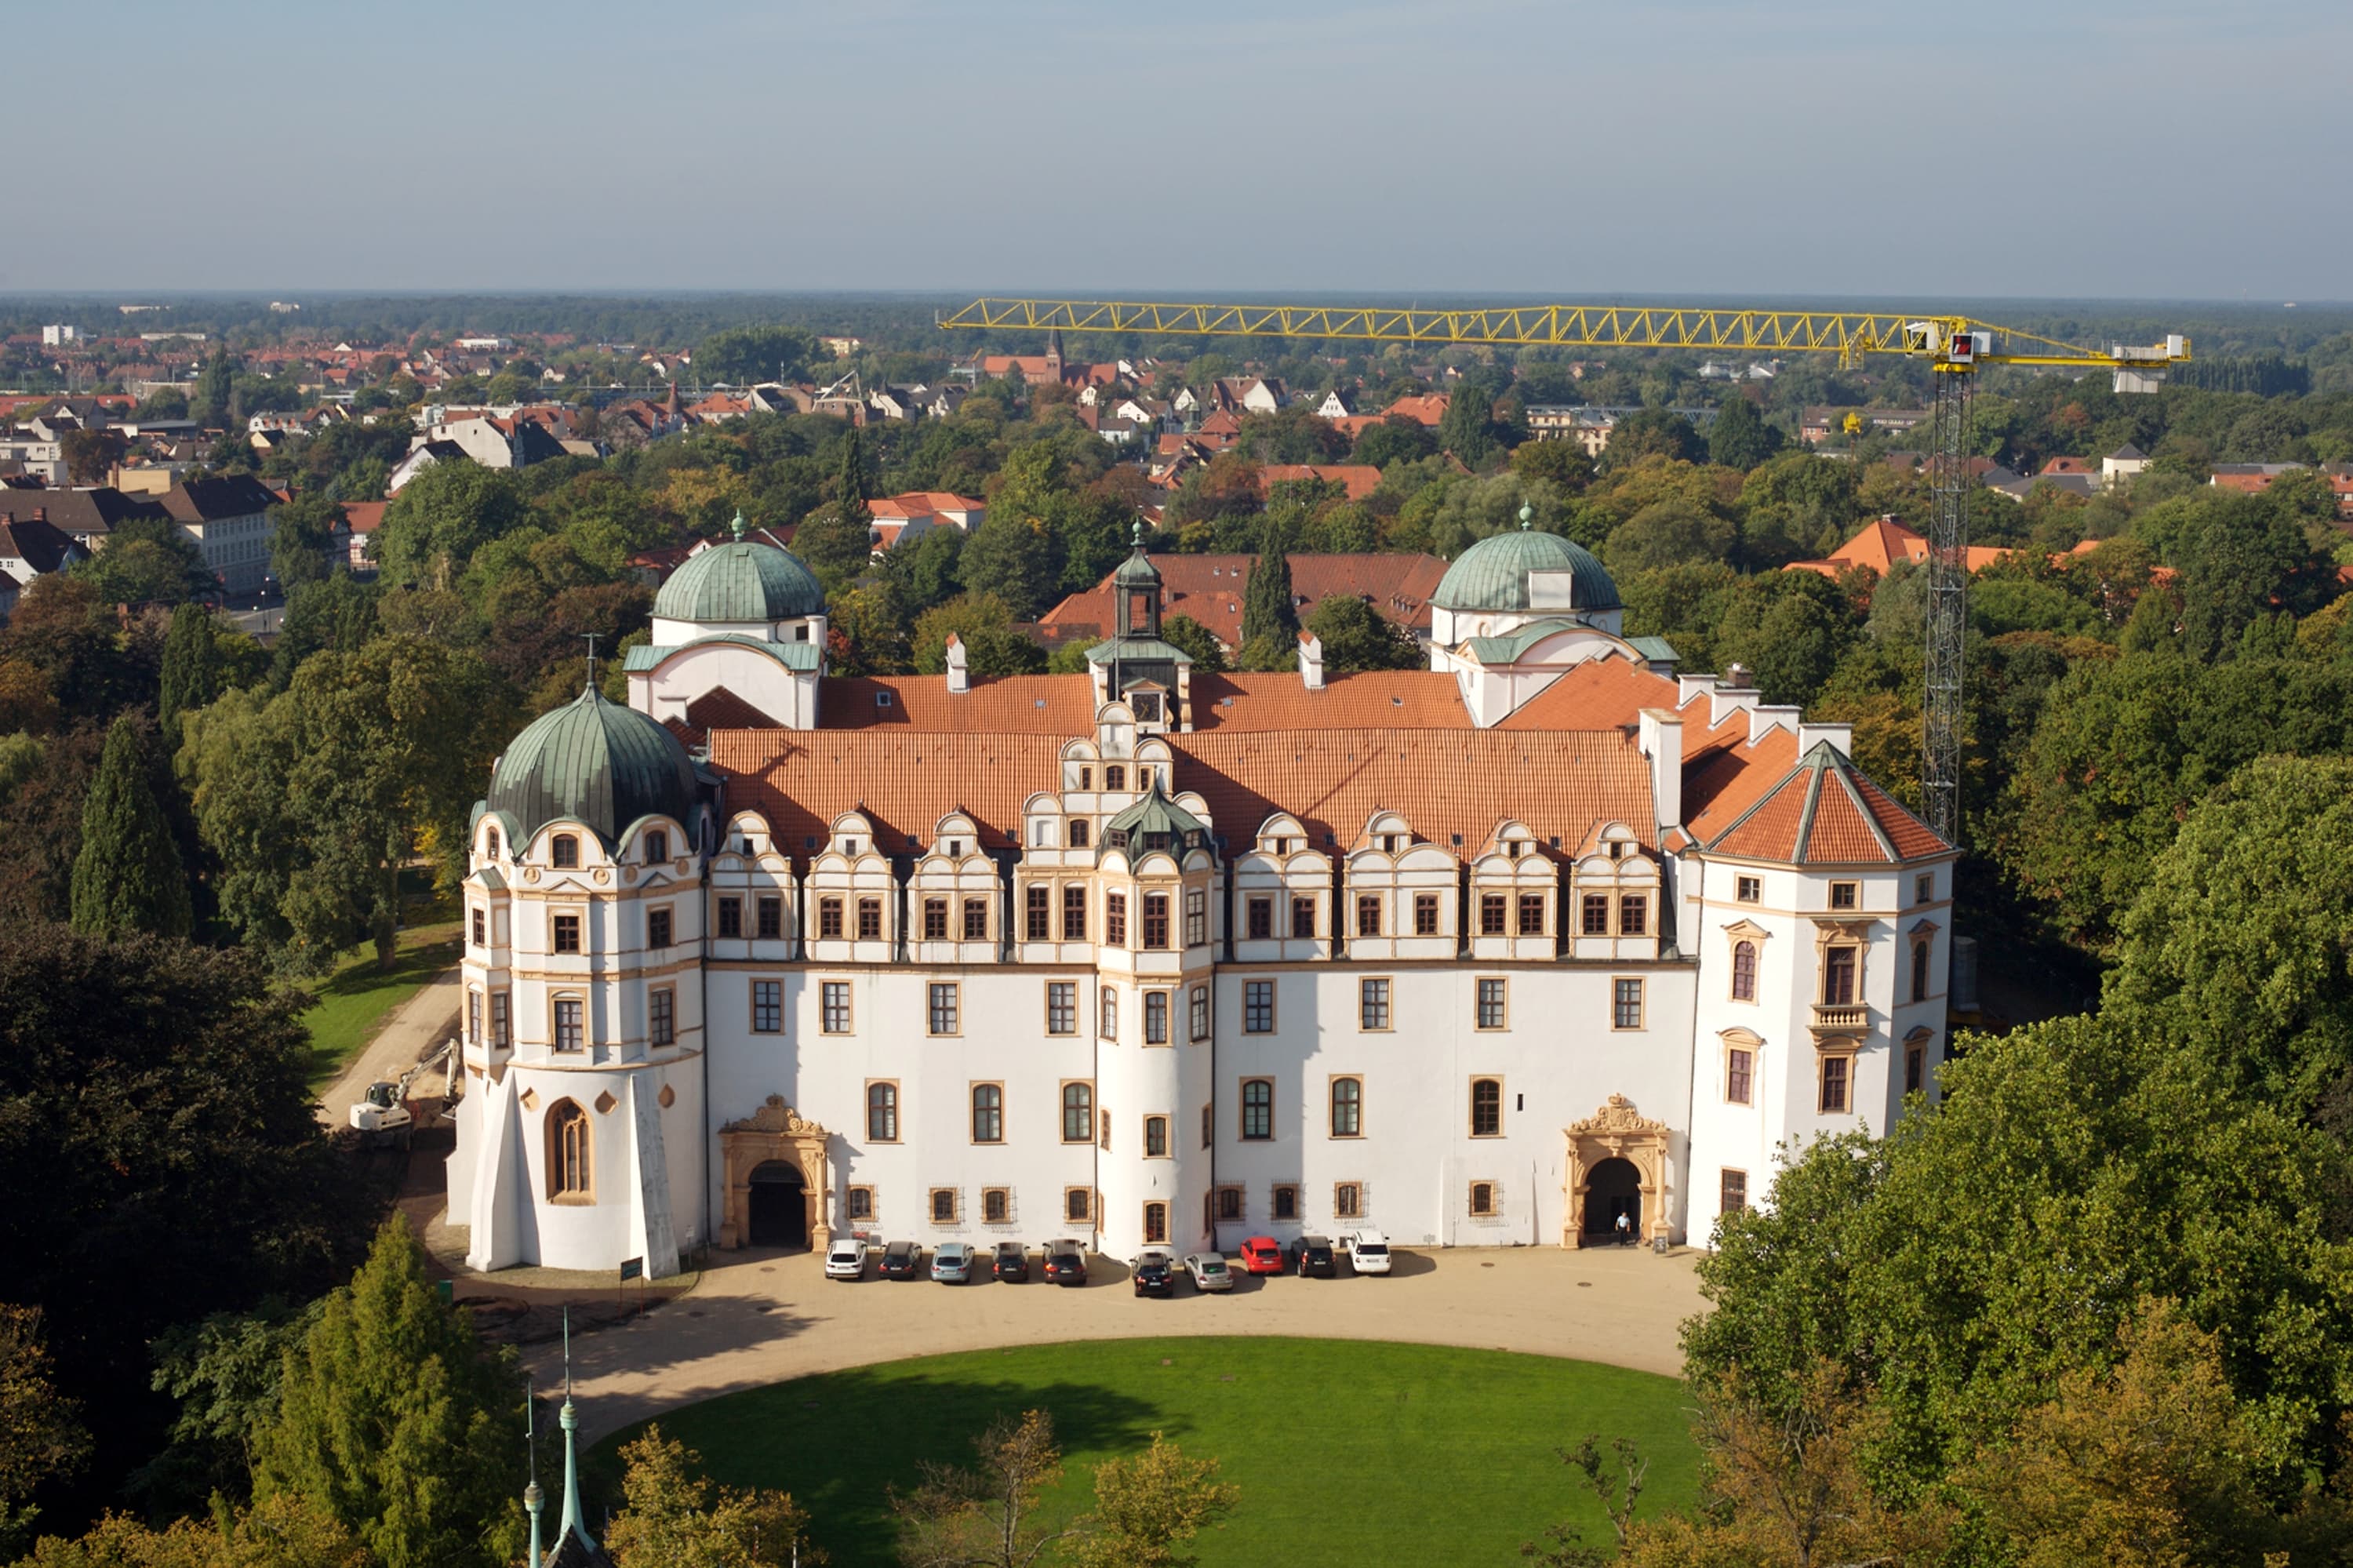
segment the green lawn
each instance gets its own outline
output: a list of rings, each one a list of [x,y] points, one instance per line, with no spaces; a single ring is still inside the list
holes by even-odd
[[[1597,1364],[1502,1352],[1402,1344],[1266,1338],[1180,1338],[1082,1342],[918,1359],[801,1379],[683,1408],[661,1419],[723,1482],[787,1488],[814,1514],[814,1533],[841,1568],[892,1562],[885,1484],[914,1481],[918,1459],[966,1460],[971,1438],[996,1414],[1042,1406],[1054,1415],[1069,1469],[1049,1505],[1059,1517],[1085,1506],[1094,1462],[1144,1446],[1156,1428],[1195,1455],[1216,1456],[1242,1497],[1228,1526],[1198,1543],[1203,1564],[1507,1563],[1553,1520],[1576,1516],[1608,1539],[1599,1507],[1577,1489],[1555,1452],[1590,1433],[1633,1437],[1652,1461],[1642,1512],[1684,1506],[1694,1498],[1696,1461],[1676,1380]],[[600,1444],[591,1470],[610,1488],[614,1451],[634,1430]]]
[[[395,966],[390,971],[377,969],[372,946],[339,964],[332,973],[313,986],[320,1002],[301,1015],[312,1039],[308,1085],[315,1093],[332,1082],[374,1035],[392,1012],[413,997],[429,977],[458,960],[459,925],[454,920],[412,927],[401,931]]]

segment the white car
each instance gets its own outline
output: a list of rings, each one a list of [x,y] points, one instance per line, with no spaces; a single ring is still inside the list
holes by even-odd
[[[1229,1291],[1233,1287],[1233,1276],[1225,1258],[1220,1253],[1187,1255],[1183,1260],[1183,1266],[1189,1276],[1197,1291],[1207,1293]]]
[[[868,1249],[864,1241],[854,1237],[836,1238],[830,1245],[825,1258],[824,1271],[827,1277],[836,1279],[856,1280],[863,1277]]]
[[[1349,1252],[1352,1272],[1358,1274],[1388,1274],[1391,1270],[1391,1259],[1388,1239],[1383,1232],[1366,1228],[1356,1233],[1350,1240]]]

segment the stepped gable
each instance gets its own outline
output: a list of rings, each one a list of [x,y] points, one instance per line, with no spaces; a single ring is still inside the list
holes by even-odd
[[[1094,710],[1091,678],[1083,674],[974,677],[966,693],[949,693],[944,676],[873,677],[828,676],[819,684],[819,731],[878,728],[977,734],[1047,734],[1065,738],[1093,732]]]
[[[1348,849],[1377,810],[1394,810],[1406,818],[1419,837],[1469,859],[1505,819],[1523,821],[1546,847],[1573,854],[1588,844],[1602,823],[1622,821],[1648,846],[1657,842],[1648,765],[1629,739],[1615,731],[1520,734],[1498,731],[1414,732],[1366,728],[1304,731],[1198,733],[1167,737],[1177,757],[1176,788],[1201,793],[1231,854],[1246,844],[1267,818],[1281,810],[1298,817],[1321,848]]]
[[[1853,768],[1852,763],[1827,743],[1818,743],[1780,779],[1721,832],[1704,839],[1709,852],[1800,865],[1889,863],[1945,852],[1949,847],[1923,823]]]
[[[1469,730],[1473,726],[1452,674],[1424,671],[1384,671],[1332,676],[1321,691],[1309,691],[1299,675],[1292,673],[1194,674],[1190,682],[1191,716],[1196,733],[1316,729],[1330,727]]]
[[[759,810],[787,853],[807,853],[807,840],[825,841],[834,818],[852,810],[864,810],[875,825],[878,848],[904,853],[911,839],[926,847],[939,818],[959,809],[975,819],[984,848],[1013,848],[1029,796],[1058,786],[1063,734],[995,734],[869,729],[799,731],[763,728],[716,730],[710,736],[710,763],[728,778],[727,806]]]

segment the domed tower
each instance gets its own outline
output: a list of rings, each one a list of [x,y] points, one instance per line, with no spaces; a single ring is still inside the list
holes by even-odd
[[[1144,547],[1142,521],[1134,525],[1131,556],[1113,572],[1114,634],[1086,652],[1097,702],[1126,701],[1136,720],[1139,733],[1151,734],[1189,727],[1190,656],[1161,635],[1165,582]]]
[[[703,869],[714,835],[717,781],[702,773],[675,736],[650,717],[608,702],[593,689],[529,725],[494,764],[489,795],[475,807],[465,897],[463,1046],[467,1082],[449,1176],[451,1219],[470,1224],[469,1265],[484,1270],[521,1263],[604,1271],[638,1257],[650,1277],[676,1272],[681,1247],[702,1241],[702,1136]]]
[[[1098,1114],[1108,1135],[1099,1155],[1102,1246],[1112,1256],[1131,1257],[1146,1244],[1188,1250],[1206,1234],[1209,1160],[1195,1130],[1202,1107],[1211,1103],[1212,924],[1208,915],[1217,883],[1216,851],[1197,795],[1174,800],[1163,792],[1157,768],[1144,797],[1105,822],[1097,851],[1097,878],[1106,916],[1098,950]]]
[[[1482,727],[1493,725],[1557,679],[1563,668],[1596,657],[1618,655],[1663,674],[1672,670],[1672,649],[1655,638],[1633,642],[1622,637],[1623,607],[1614,583],[1596,556],[1569,539],[1531,528],[1531,509],[1523,505],[1519,526],[1473,543],[1446,571],[1432,599],[1431,669],[1454,673],[1473,720]]]
[[[656,596],[649,645],[632,649],[627,656],[631,707],[659,720],[681,719],[703,729],[762,721],[781,727],[814,728],[828,626],[824,589],[807,567],[787,550],[752,537],[739,513],[732,524],[733,540],[702,547],[678,567]]]

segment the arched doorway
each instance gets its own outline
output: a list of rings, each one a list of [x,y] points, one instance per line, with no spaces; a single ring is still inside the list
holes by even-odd
[[[1622,1235],[1630,1241],[1642,1235],[1641,1176],[1630,1161],[1620,1156],[1601,1160],[1588,1171],[1584,1209],[1584,1234],[1588,1245],[1606,1245]],[[1627,1217],[1626,1230],[1620,1232],[1617,1222],[1621,1213]]]
[[[807,1244],[807,1212],[804,1179],[797,1165],[780,1160],[769,1160],[755,1167],[748,1175],[748,1243],[754,1246],[803,1247]]]
[[[798,1199],[800,1218],[788,1244],[825,1248],[831,1239],[827,1150],[830,1136],[826,1128],[802,1117],[774,1094],[753,1116],[724,1125],[718,1134],[723,1171],[723,1206],[717,1245],[731,1249],[749,1245],[771,1245],[765,1224],[755,1236],[752,1204],[763,1187],[774,1190],[759,1199],[765,1215],[788,1196],[785,1181],[754,1176],[775,1168],[797,1173],[798,1182],[788,1194]]]

